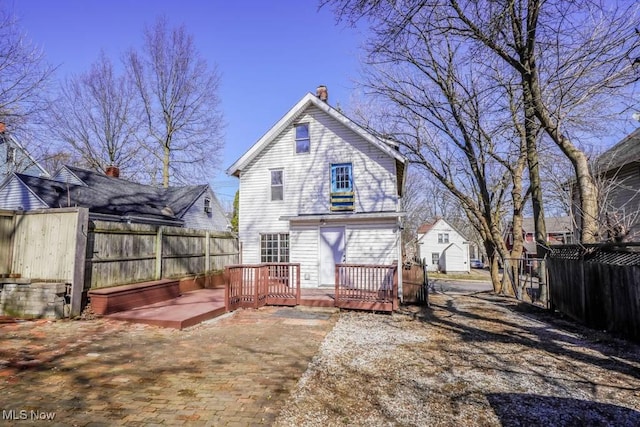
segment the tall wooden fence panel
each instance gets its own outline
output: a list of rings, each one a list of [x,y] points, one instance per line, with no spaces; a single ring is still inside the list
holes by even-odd
[[[35,279],[57,280],[71,282],[74,276],[76,237],[78,225],[78,211],[74,209],[60,209],[17,214],[14,227],[12,273],[24,277]]]
[[[174,227],[157,226],[142,224],[131,224],[100,221],[92,221],[87,246],[87,265],[85,281],[85,288],[98,288],[165,278],[182,277],[192,275],[206,274],[210,272],[223,270],[224,266],[237,263],[239,259],[238,240],[232,233],[214,232]]]
[[[14,213],[11,211],[0,211],[0,275],[7,275],[11,273],[11,264],[13,248],[13,236],[14,232],[13,228],[14,218]]]
[[[588,245],[586,246],[562,246],[553,248],[548,258],[549,286],[551,302],[555,308],[592,328],[617,332],[635,340],[640,340],[640,248],[636,245],[607,246],[601,245]]]

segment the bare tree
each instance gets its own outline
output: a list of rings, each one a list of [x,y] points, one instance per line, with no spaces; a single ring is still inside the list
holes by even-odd
[[[425,170],[453,195],[462,208],[467,220],[482,237],[491,265],[492,281],[496,292],[513,293],[513,286],[504,286],[499,276],[499,260],[521,256],[522,250],[521,219],[525,197],[523,186],[523,172],[526,168],[526,140],[507,123],[522,122],[517,114],[523,110],[510,100],[517,99],[512,84],[495,73],[491,63],[479,71],[469,52],[454,39],[444,37],[438,41],[426,40],[420,26],[404,27],[404,34],[389,44],[381,45],[369,56],[370,70],[366,85],[372,96],[387,108],[380,123],[386,133],[394,135],[413,164]],[[506,247],[503,231],[506,210],[510,205],[514,216],[512,220],[516,241],[511,251]]]
[[[3,122],[12,133],[18,133],[40,112],[47,107],[45,93],[54,68],[45,63],[42,51],[33,45],[19,29],[17,19],[6,10],[0,8],[0,122]]]
[[[92,64],[88,72],[70,78],[62,85],[59,98],[48,112],[49,131],[63,142],[78,164],[101,172],[108,166],[118,166],[122,175],[135,180],[143,179],[141,171],[146,159],[141,154],[138,133],[141,122],[134,100],[134,87],[124,75],[116,75],[113,64],[102,52],[99,59]]]
[[[219,106],[220,102],[218,94],[220,78],[216,68],[210,68],[196,50],[193,40],[184,27],[169,28],[166,19],[161,18],[151,27],[146,28],[144,34],[144,46],[142,50],[129,52],[126,59],[127,67],[137,89],[142,105],[148,137],[145,146],[161,167],[162,185],[166,187],[173,181],[184,181],[195,176],[199,178],[209,169],[216,167],[220,152],[223,146],[222,139],[223,121]]]
[[[622,1],[613,3],[588,0],[571,1],[553,0],[478,1],[474,0],[412,0],[400,3],[379,0],[371,2],[358,0],[327,0],[321,3],[333,4],[339,17],[354,21],[364,16],[375,21],[373,51],[402,39],[408,27],[420,27],[426,41],[441,40],[445,35],[458,37],[477,57],[498,59],[520,77],[523,107],[528,121],[534,116],[544,131],[557,145],[573,166],[580,197],[581,240],[588,243],[597,240],[597,189],[589,169],[588,159],[574,135],[585,130],[585,124],[595,122],[595,114],[604,115],[603,111],[613,107],[612,97],[619,103],[638,79],[638,72],[634,69],[640,45],[635,29],[638,19],[638,2]],[[534,148],[530,139],[530,151]]]

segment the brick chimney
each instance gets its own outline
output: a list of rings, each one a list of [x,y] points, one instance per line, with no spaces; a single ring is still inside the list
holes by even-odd
[[[326,86],[324,85],[319,85],[316,91],[316,95],[320,100],[324,102],[328,102],[328,90]]]
[[[6,131],[6,127],[5,123],[1,122],[0,123],[0,133],[4,133]]]
[[[117,178],[119,178],[120,174],[119,168],[116,166],[108,166],[105,171],[105,174],[110,177]]]

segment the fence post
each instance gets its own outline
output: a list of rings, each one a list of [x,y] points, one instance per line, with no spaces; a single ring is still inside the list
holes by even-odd
[[[205,259],[204,268],[206,274],[210,271],[211,271],[210,264],[210,231],[207,230],[205,233]]]
[[[162,278],[162,262],[163,240],[163,226],[159,226],[156,235],[155,252],[156,250],[155,271],[155,279],[158,280]]]
[[[75,252],[72,283],[71,289],[70,308],[70,317],[81,315],[82,305],[82,296],[84,289],[84,284],[86,264],[86,253],[88,233],[88,208],[78,208],[76,225],[75,248]]]

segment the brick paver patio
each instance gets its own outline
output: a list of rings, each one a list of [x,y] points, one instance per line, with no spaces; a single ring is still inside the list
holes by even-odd
[[[20,422],[29,423],[50,413],[55,413],[54,422],[47,425],[202,425],[223,426],[268,425],[272,423],[288,396],[337,318],[335,311],[323,309],[267,307],[257,310],[241,310],[182,331],[104,319],[81,321],[41,321],[0,324],[0,426],[22,418]]]

